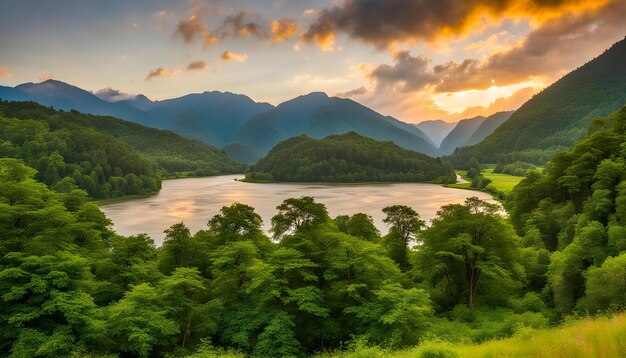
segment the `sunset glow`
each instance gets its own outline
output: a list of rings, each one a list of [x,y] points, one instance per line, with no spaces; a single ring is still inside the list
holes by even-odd
[[[246,94],[255,100],[276,104],[310,91],[320,91],[353,99],[382,113],[411,123],[432,119],[458,120],[461,115],[514,109],[535,93],[623,37],[626,30],[626,2],[619,0],[559,0],[555,1],[515,0],[495,2],[449,0],[436,2],[400,0],[379,3],[376,7],[363,0],[330,1],[196,1],[139,1],[130,6],[124,2],[36,4],[42,10],[33,14],[31,10],[36,3],[0,1],[0,46],[17,50],[0,52],[0,85],[11,85],[54,78],[94,91],[109,87],[130,94],[144,94],[153,99],[166,99],[190,93],[215,90]]]

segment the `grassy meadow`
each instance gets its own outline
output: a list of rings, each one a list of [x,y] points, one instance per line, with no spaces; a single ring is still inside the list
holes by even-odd
[[[516,335],[510,338],[489,341],[478,344],[458,344],[441,341],[427,341],[416,347],[404,350],[393,351],[377,347],[372,347],[357,343],[351,349],[336,353],[321,354],[317,358],[394,357],[398,358],[411,357],[436,357],[440,358],[455,357],[546,357],[572,358],[595,357],[626,357],[626,314],[622,313],[611,317],[603,316],[572,321],[558,327],[538,330],[527,329],[521,328]]]
[[[486,191],[493,192],[501,192],[506,194],[510,193],[513,189],[524,177],[500,173],[494,173],[492,165],[481,173],[487,179],[491,180],[491,183],[487,186]],[[448,187],[464,189],[474,189],[470,187],[471,179],[467,177],[467,170],[456,170],[456,174],[460,175],[468,183],[458,184],[451,184],[445,185]]]

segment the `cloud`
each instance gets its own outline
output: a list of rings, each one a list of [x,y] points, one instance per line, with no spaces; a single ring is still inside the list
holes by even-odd
[[[414,42],[419,40],[432,41],[444,38],[464,36],[481,32],[485,29],[488,23],[496,25],[502,18],[517,19],[526,19],[535,24],[541,24],[565,14],[580,14],[604,7],[610,0],[450,0],[425,1],[421,0],[392,0],[382,1],[360,0],[344,0],[342,5],[323,9],[304,35],[304,39],[328,47],[328,42],[334,39],[338,33],[346,33],[351,37],[374,45],[379,48],[388,48],[396,43]],[[618,2],[623,0],[612,0]]]
[[[172,77],[178,75],[181,71],[177,69],[168,70],[162,67],[160,67],[151,71],[150,71],[146,77],[146,81],[153,79],[151,78],[160,77]]]
[[[257,38],[265,40],[269,39],[273,43],[283,42],[295,36],[299,29],[297,22],[290,18],[285,18],[279,19],[269,22],[265,21],[258,13],[248,10],[244,10],[234,14],[230,15],[224,18],[215,32],[222,39],[230,37],[233,38]]]
[[[498,98],[487,106],[480,106],[468,107],[461,113],[452,115],[451,117],[459,120],[479,116],[488,116],[497,112],[515,110],[531,98],[537,91],[535,88],[527,87],[513,93],[513,94],[507,97],[502,97]]]
[[[273,44],[285,41],[294,37],[299,32],[299,26],[297,22],[290,18],[277,19],[273,21],[269,22],[265,20],[256,12],[249,10],[243,10],[223,17],[215,29],[209,30],[203,19],[206,15],[207,11],[203,3],[197,2],[190,10],[191,15],[187,20],[179,21],[174,32],[174,37],[182,39],[185,44],[191,44],[201,41],[204,47],[208,47],[222,40],[229,38],[256,38],[264,40],[270,40]],[[159,21],[166,14],[163,10],[154,14],[155,19]],[[222,10],[218,8],[212,15],[217,16],[221,14]]]
[[[581,66],[584,58],[581,54],[598,54],[623,37],[626,32],[626,22],[622,20],[626,13],[626,2],[616,2],[603,8],[597,13],[587,13],[578,15],[568,14],[556,21],[544,24],[533,30],[524,38],[511,46],[490,54],[481,59],[471,58],[456,62],[452,61],[445,63],[429,66],[429,60],[422,56],[413,57],[406,51],[397,52],[394,56],[394,63],[377,65],[367,76],[375,82],[378,90],[394,90],[398,92],[418,91],[431,86],[437,93],[461,91],[473,89],[485,89],[494,85],[501,86],[524,82],[540,77],[552,81],[577,66]]]
[[[180,21],[177,25],[175,32],[175,36],[181,36],[185,43],[193,43],[197,39],[201,37],[206,31],[206,26],[197,16],[193,15],[188,20]]]
[[[217,31],[221,38],[230,37],[256,37],[263,38],[268,36],[267,30],[266,26],[263,26],[260,16],[255,12],[244,10],[232,15],[225,17]]]
[[[207,66],[206,62],[199,60],[200,61],[195,61],[190,63],[187,67],[187,71],[193,71],[202,70],[206,68]]]
[[[394,55],[395,64],[391,65],[383,64],[376,67],[367,75],[376,82],[376,87],[378,91],[394,89],[400,92],[406,92],[418,90],[437,81],[437,77],[429,68],[430,60],[424,56],[412,57],[408,51],[400,51]]]
[[[229,51],[224,51],[220,56],[223,61],[227,62],[232,61],[243,62],[247,60],[247,55],[245,54],[239,54]]]
[[[299,28],[298,24],[292,19],[286,18],[285,19],[272,21],[270,25],[270,29],[272,34],[272,43],[276,43],[284,41],[289,39],[293,37],[298,32]]]
[[[180,21],[177,25],[176,29],[174,33],[174,37],[181,37],[186,44],[192,44],[199,40],[201,41],[204,47],[209,47],[219,41],[218,38],[213,34],[207,30],[206,26],[202,20],[197,15],[191,15],[188,20]]]
[[[13,77],[13,74],[8,71],[6,66],[0,66],[0,78],[8,78]]]
[[[362,86],[361,87],[344,92],[340,92],[335,94],[336,97],[350,97],[363,95],[367,93],[368,93],[368,91],[366,87]]]
[[[115,102],[132,99],[136,97],[136,95],[125,93],[111,87],[106,87],[95,92],[94,94],[98,97],[106,101],[111,102]]]

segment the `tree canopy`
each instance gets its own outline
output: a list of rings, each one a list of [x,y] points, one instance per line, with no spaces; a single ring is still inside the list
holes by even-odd
[[[380,142],[360,135],[354,132],[339,135],[332,135],[320,140],[313,139],[305,135],[294,137],[279,143],[269,152],[267,156],[251,167],[246,176],[246,180],[257,181],[332,182],[415,182],[432,181],[444,183],[454,183],[456,178],[450,164],[438,158],[432,158],[420,153],[402,148],[390,141]]]

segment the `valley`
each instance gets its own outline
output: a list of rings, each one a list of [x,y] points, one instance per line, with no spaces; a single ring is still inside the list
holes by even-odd
[[[0,0],[0,221],[0,357],[189,358],[533,357],[598,358],[626,356],[626,4],[624,0],[390,1],[352,0],[296,1],[72,1]]]

